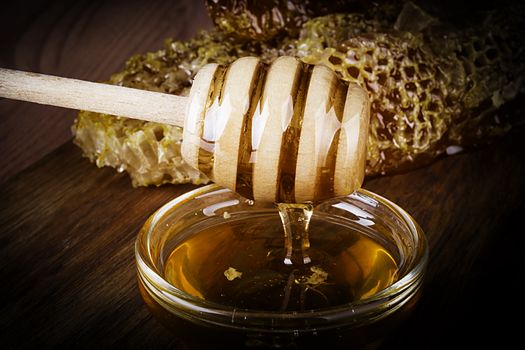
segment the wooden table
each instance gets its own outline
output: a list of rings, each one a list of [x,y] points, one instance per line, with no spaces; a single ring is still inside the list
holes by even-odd
[[[2,297],[0,307],[0,344],[3,349],[34,348],[190,348],[161,326],[148,312],[140,297],[135,283],[134,240],[143,223],[152,212],[170,199],[193,188],[189,185],[133,189],[126,175],[107,168],[99,169],[81,156],[80,150],[72,144],[67,135],[62,135],[58,147],[37,161],[28,154],[22,171],[10,170],[6,180],[0,185],[0,290]],[[516,340],[520,341],[521,319],[524,309],[520,291],[525,278],[523,252],[525,242],[522,221],[525,217],[525,129],[514,129],[508,136],[474,152],[446,158],[427,167],[404,174],[367,180],[364,187],[394,201],[410,212],[426,232],[431,251],[424,294],[414,313],[396,334],[385,342],[384,349],[401,348],[447,348],[495,342],[502,348]],[[72,11],[85,21],[82,28],[73,26],[78,33],[104,21],[105,16],[120,16],[123,2],[100,8],[83,1],[74,10],[58,0],[43,15],[33,15],[42,21],[57,18]],[[62,113],[70,116],[65,125],[69,126],[74,113],[9,101],[0,101],[1,120],[23,117],[30,123],[51,118],[58,124]],[[112,63],[116,58],[102,56],[105,67],[77,71],[74,65],[66,76],[103,79],[118,68]],[[126,51],[122,59],[132,53],[154,49],[160,45],[161,36],[147,32],[142,37],[149,40],[131,48],[121,43],[112,53]],[[42,131],[31,128],[12,137],[17,148],[27,144],[27,137],[34,131],[40,139]],[[60,45],[44,46],[38,60],[44,60],[56,47],[67,48],[68,39]],[[148,19],[172,6],[154,2],[156,8],[143,12]],[[136,35],[143,24],[133,23],[126,29]],[[3,154],[2,167],[8,167],[13,154]],[[15,60],[8,65],[12,67],[27,68]],[[44,73],[68,73],[58,68]],[[94,59],[90,50],[83,49],[82,53]],[[134,12],[140,2],[130,2]],[[163,36],[170,36],[169,30],[162,28]]]

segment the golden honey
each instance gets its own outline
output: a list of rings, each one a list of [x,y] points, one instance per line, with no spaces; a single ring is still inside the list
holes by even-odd
[[[372,295],[393,283],[397,277],[397,265],[395,259],[379,241],[355,228],[351,229],[314,216],[309,227],[309,246],[298,258],[305,257],[306,261],[288,258],[282,224],[277,214],[252,218],[231,217],[213,226],[208,227],[178,244],[169,255],[164,265],[164,278],[174,286],[190,295],[216,303],[243,309],[270,311],[300,311],[336,306],[357,301]]]

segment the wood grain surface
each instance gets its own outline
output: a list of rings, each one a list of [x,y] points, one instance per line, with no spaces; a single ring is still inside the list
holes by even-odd
[[[161,326],[149,313],[139,295],[135,280],[134,241],[146,218],[168,200],[195,187],[191,186],[169,186],[133,189],[129,177],[107,168],[99,169],[81,156],[80,150],[71,143],[69,129],[75,112],[9,101],[0,101],[0,136],[3,158],[0,171],[5,181],[0,186],[0,340],[2,349],[73,348],[194,349]],[[506,349],[521,341],[521,320],[524,310],[521,292],[525,276],[523,220],[525,216],[525,132],[522,128],[477,151],[446,158],[427,167],[404,174],[367,180],[364,187],[392,200],[412,214],[427,234],[431,251],[425,288],[416,310],[398,332],[385,342],[383,349],[423,349],[474,348],[478,345]],[[73,2],[41,0],[38,7],[24,9],[18,4],[2,13],[0,22],[10,16],[16,24],[11,37],[2,29],[1,66],[92,80],[103,80],[112,72],[121,68],[123,60],[131,54],[158,48],[163,38],[176,35],[187,38],[196,28],[198,20],[207,23],[200,10],[190,10],[182,3],[162,2],[114,1],[103,3],[84,1]]]

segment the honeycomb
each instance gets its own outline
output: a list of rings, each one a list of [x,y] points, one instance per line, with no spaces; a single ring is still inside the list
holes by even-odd
[[[415,167],[424,164],[442,154],[451,153],[475,143],[480,143],[505,133],[510,129],[510,123],[496,113],[499,107],[524,92],[523,79],[525,72],[523,39],[513,38],[512,33],[498,28],[522,28],[523,23],[501,24],[504,14],[493,14],[484,21],[479,29],[443,33],[442,24],[421,12],[426,25],[417,32],[410,32],[388,29],[388,22],[367,19],[363,16],[352,14],[325,16],[306,23],[300,36],[293,44],[290,52],[309,64],[324,64],[339,74],[343,80],[355,82],[364,87],[371,95],[371,123],[367,151],[367,175],[384,174]],[[409,11],[414,22],[414,9],[405,7],[402,11]],[[491,28],[491,32],[484,32],[484,28]]]
[[[305,21],[299,32],[267,41],[247,41],[218,30],[203,32],[186,42],[167,40],[162,50],[130,58],[123,71],[115,74],[109,79],[109,83],[155,91],[184,95],[188,93],[192,78],[199,68],[210,62],[227,64],[242,56],[256,55],[268,62],[281,55],[293,55],[308,63],[325,64],[347,81],[357,82],[367,90],[371,99],[371,122],[368,142],[367,175],[386,174],[424,165],[442,155],[449,154],[505,134],[517,120],[503,108],[524,92],[525,65],[524,54],[523,16],[516,15],[516,9],[491,12],[474,25],[458,29],[431,16],[413,4],[408,3],[403,7],[374,8],[364,13],[331,14]],[[180,156],[181,128],[87,112],[80,112],[74,125],[75,143],[81,147],[85,155],[99,166],[110,166],[130,174],[134,186],[169,183],[205,183],[207,179],[184,163]]]

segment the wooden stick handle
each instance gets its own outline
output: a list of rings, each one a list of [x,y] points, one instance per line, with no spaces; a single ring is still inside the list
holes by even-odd
[[[34,73],[25,72],[0,68],[0,97],[8,98],[42,104],[90,111],[179,126],[183,127],[185,117],[188,98],[179,96],[111,85],[84,81]]]

